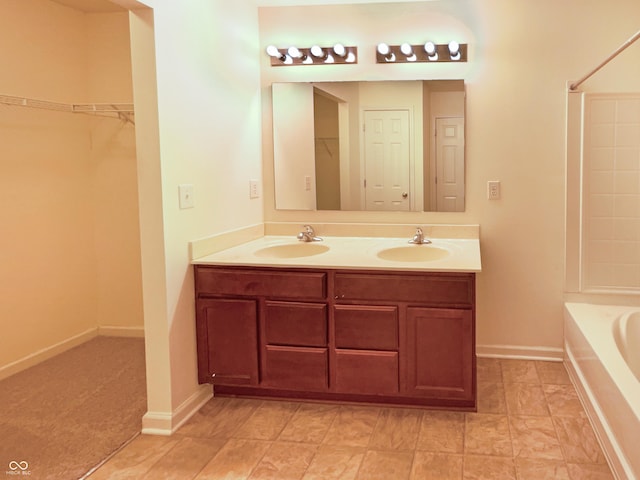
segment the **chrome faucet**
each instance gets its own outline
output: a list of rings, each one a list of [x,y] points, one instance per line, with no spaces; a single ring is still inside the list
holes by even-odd
[[[424,238],[423,230],[419,227],[417,227],[416,231],[412,239],[408,241],[408,243],[413,244],[428,244],[432,243],[431,240]]]
[[[304,242],[322,241],[323,239],[320,237],[315,236],[314,229],[309,225],[303,225],[304,230],[297,234],[297,239]]]

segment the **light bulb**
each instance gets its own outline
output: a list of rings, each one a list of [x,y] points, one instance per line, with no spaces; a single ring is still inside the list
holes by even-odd
[[[312,55],[317,58],[325,58],[325,54],[322,48],[317,45],[315,45],[311,47],[310,51],[311,55]]]
[[[412,56],[413,52],[412,46],[411,45],[407,43],[403,43],[400,47],[401,52],[406,56],[408,57]]]
[[[450,59],[456,61],[454,60],[458,60],[461,58],[459,46],[458,42],[454,41],[452,41],[448,44],[448,48],[450,53]]]
[[[377,45],[377,50],[380,54],[385,56],[389,54],[390,52],[390,46],[385,43],[381,43]]]
[[[288,50],[288,55],[292,57],[293,58],[299,58],[303,57],[303,55],[297,47],[293,46],[290,46]]]
[[[335,44],[333,48],[334,53],[340,57],[345,57],[346,55],[346,49],[343,44],[337,43],[339,44]]]
[[[424,49],[427,54],[430,61],[437,61],[438,59],[437,49],[434,43],[432,42],[428,42],[424,44]]]
[[[433,55],[435,52],[436,54],[436,48],[434,43],[432,42],[427,42],[424,47],[425,51],[428,55]]]
[[[349,63],[353,63],[356,61],[356,57],[354,53],[353,52],[349,52],[345,60],[345,62]]]
[[[279,51],[277,47],[273,45],[269,45],[266,49],[266,52],[269,56],[279,58],[283,55],[279,52]]]
[[[328,64],[332,64],[334,63],[334,59],[332,55],[331,54],[327,54],[326,56],[326,60],[325,58],[324,63]]]

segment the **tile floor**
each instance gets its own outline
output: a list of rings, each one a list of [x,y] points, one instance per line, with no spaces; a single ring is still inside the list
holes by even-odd
[[[562,363],[514,360],[478,359],[478,413],[449,412],[408,408],[323,404],[228,398],[214,398],[172,437],[141,435],[90,476],[89,480],[112,479],[177,479],[181,480],[242,479],[341,479],[391,480],[408,479],[568,480],[613,479],[602,452]]]

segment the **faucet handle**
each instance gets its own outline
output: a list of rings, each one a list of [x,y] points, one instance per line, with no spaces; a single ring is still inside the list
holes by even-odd
[[[305,229],[305,233],[306,233],[312,236],[315,235],[314,228],[309,225],[304,225],[303,228]]]

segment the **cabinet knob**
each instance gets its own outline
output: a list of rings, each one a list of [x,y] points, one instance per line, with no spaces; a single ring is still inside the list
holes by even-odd
[[[214,372],[211,376],[212,378],[216,377],[216,375]]]
[[[402,198],[406,199],[408,197],[408,193],[407,192],[403,192],[402,194]]]
[[[337,299],[341,298],[345,298],[345,295],[343,294],[341,295],[335,295],[335,297],[333,298]]]

